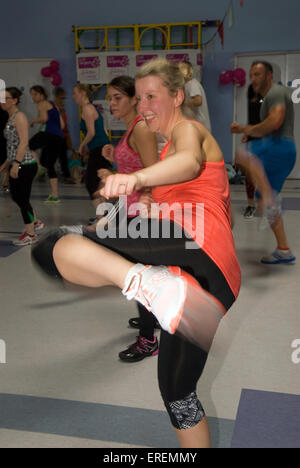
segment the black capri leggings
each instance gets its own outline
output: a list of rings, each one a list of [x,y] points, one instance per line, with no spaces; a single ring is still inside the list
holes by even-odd
[[[162,235],[164,221],[141,219],[141,225],[148,225],[148,232],[151,232],[150,225],[155,222],[159,224],[159,238],[118,239],[99,239],[96,233],[84,232],[85,236],[93,241],[109,248],[135,263],[139,262],[154,265],[179,266],[196,278],[202,287],[216,297],[224,306],[228,310],[236,299],[221,271],[202,249],[186,249],[186,242],[191,240],[185,236],[184,232],[177,226],[181,232],[182,238],[175,238],[175,226],[171,222],[170,238],[164,239]],[[208,353],[179,336],[170,334],[163,330],[161,334],[158,361],[158,381],[161,394],[173,426],[179,428],[178,421],[170,407],[170,403],[182,400],[196,391],[196,385],[203,372]]]
[[[19,206],[23,218],[24,224],[29,224],[34,222],[34,214],[33,209],[30,203],[30,199],[32,184],[37,172],[37,163],[25,165],[20,166],[18,178],[16,179],[9,177],[9,181],[11,197],[14,202]]]
[[[186,249],[186,241],[192,242],[176,224],[176,229],[182,233],[182,238],[175,238],[174,230],[171,229],[170,238],[162,238],[162,231],[165,221],[141,219],[140,226],[150,232],[150,223],[157,223],[160,231],[158,238],[120,238],[117,233],[116,238],[110,238],[100,239],[96,233],[85,231],[84,236],[95,242],[108,248],[135,263],[142,263],[156,265],[179,266],[195,277],[203,288],[215,296],[224,306],[228,310],[236,299],[222,273],[216,265],[202,249]],[[182,400],[195,392],[197,383],[203,371],[207,357],[207,353],[179,336],[169,334],[162,330],[158,360],[158,378],[161,394],[172,423],[174,427],[180,428],[178,421],[170,407],[170,403]],[[60,229],[51,233],[33,249],[33,258],[43,270],[51,276],[60,277],[52,256],[53,248],[58,239],[67,233]]]
[[[49,178],[52,179],[58,178],[55,169],[55,164],[57,159],[60,155],[62,151],[64,140],[64,138],[57,135],[45,132],[39,132],[29,140],[29,148],[34,151],[38,149],[42,149],[40,161],[41,165],[47,169]]]
[[[97,170],[104,168],[111,171],[113,170],[112,166],[109,161],[106,160],[102,155],[102,147],[97,147],[89,151],[89,156],[87,166],[85,181],[86,187],[91,200],[95,198],[95,193],[99,188],[101,181],[97,174]]]

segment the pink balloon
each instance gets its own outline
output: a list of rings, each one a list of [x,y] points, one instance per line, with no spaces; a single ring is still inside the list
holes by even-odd
[[[49,68],[51,67],[44,67],[41,69],[41,73],[43,77],[50,77],[52,73],[51,69]]]
[[[222,72],[220,75],[220,83],[225,85],[230,84],[233,80],[233,72],[230,70],[229,70]]]
[[[59,62],[55,60],[54,60],[50,62],[50,68],[52,72],[57,72],[59,70],[60,66]]]
[[[52,80],[51,82],[53,86],[58,86],[62,83],[62,79],[60,75],[61,74],[55,73],[53,73],[52,76]]]
[[[235,82],[243,82],[241,81],[246,80],[246,72],[242,68],[238,68],[233,71],[233,78]]]

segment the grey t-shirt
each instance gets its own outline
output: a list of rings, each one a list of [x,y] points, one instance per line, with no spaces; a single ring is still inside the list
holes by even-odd
[[[282,125],[279,130],[272,132],[271,136],[275,138],[282,137],[286,137],[294,139],[294,108],[290,93],[288,89],[282,85],[273,84],[270,89],[266,95],[262,104],[260,113],[261,121],[264,121],[268,116],[271,109],[278,105],[284,105],[286,109],[285,119]]]

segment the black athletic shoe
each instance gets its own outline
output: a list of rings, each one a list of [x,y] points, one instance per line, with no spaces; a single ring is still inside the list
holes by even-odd
[[[158,354],[158,341],[155,336],[153,341],[148,340],[141,336],[137,336],[136,342],[131,345],[125,350],[119,353],[119,357],[122,361],[127,362],[136,362],[142,360],[147,357],[154,356]]]
[[[247,206],[244,212],[244,215],[243,215],[245,219],[252,219],[254,216],[256,212],[256,208],[253,206],[249,206],[251,205]]]
[[[140,317],[137,317],[129,319],[129,325],[131,328],[140,329]],[[155,318],[155,321],[154,328],[159,329],[161,328],[159,323]]]

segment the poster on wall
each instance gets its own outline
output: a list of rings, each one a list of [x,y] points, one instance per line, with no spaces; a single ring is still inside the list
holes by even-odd
[[[99,83],[103,82],[104,76],[104,71],[105,69],[103,65],[103,56],[101,59],[101,54],[82,54],[77,54],[77,80],[81,83],[88,84],[92,84]]]
[[[151,60],[159,57],[158,53],[136,53],[135,56],[135,71],[140,67],[146,63]]]
[[[137,51],[129,51],[109,53],[99,53],[95,54],[85,53],[81,53],[77,55],[77,80],[82,83],[91,84],[109,83],[115,76],[126,75],[134,76],[138,69],[146,62],[154,58],[164,58],[174,63],[181,61],[189,61],[193,66],[196,79],[201,81],[202,75],[202,70],[203,62],[201,53],[196,49],[187,49],[179,50],[165,50]]]
[[[123,53],[105,54],[106,62],[106,83],[108,83],[114,78],[118,76],[124,75],[128,75],[133,76],[134,72],[133,67],[133,53],[131,52],[127,53]]]
[[[138,68],[148,61],[154,58],[164,58],[170,62],[175,64],[181,61],[186,61],[190,62],[193,66],[194,72],[194,77],[200,81],[202,77],[202,67],[203,63],[201,54],[198,50],[192,49],[186,49],[182,50],[170,50],[150,51],[146,53],[135,52],[135,73],[137,72]]]

